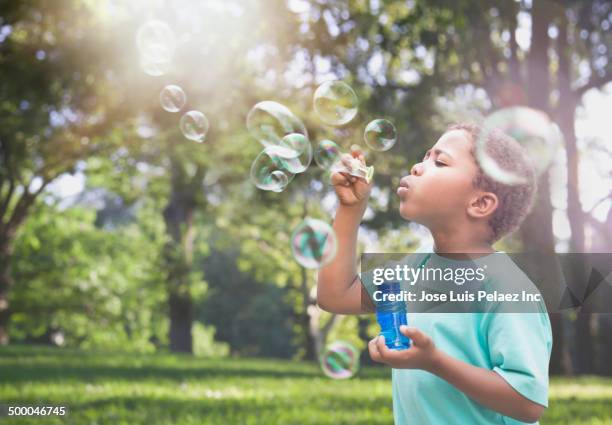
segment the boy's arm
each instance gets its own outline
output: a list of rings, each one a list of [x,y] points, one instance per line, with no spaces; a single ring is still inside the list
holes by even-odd
[[[545,407],[526,398],[513,388],[507,381],[494,371],[476,366],[454,358],[439,350],[431,372],[450,383],[471,398],[483,405],[502,414],[524,422],[531,423],[536,422],[541,416]]]
[[[350,206],[341,205],[338,209],[332,226],[337,238],[338,247],[335,257],[330,263],[319,269],[317,284],[317,302],[320,308],[327,311],[342,314],[358,314],[376,311],[357,273],[356,245],[359,225],[367,204]]]
[[[401,326],[399,330],[413,341],[411,349],[398,351],[388,349],[384,342],[384,337],[379,336],[370,341],[368,348],[373,360],[385,363],[394,368],[408,368],[425,370],[445,380],[474,400],[485,406],[502,414],[527,423],[537,422],[544,410],[544,406],[529,400],[518,392],[495,371],[475,366],[463,361],[456,359],[437,349],[429,337],[415,328]]]
[[[333,260],[319,269],[317,283],[317,304],[324,310],[335,313],[344,314],[358,314],[375,311],[374,307],[357,274],[357,260],[356,256],[357,236],[360,222],[366,209],[371,186],[362,179],[335,172],[332,176],[332,182],[339,200],[339,206],[332,226],[337,238],[337,251]],[[353,151],[352,156],[358,158],[364,163],[364,156],[358,151]]]

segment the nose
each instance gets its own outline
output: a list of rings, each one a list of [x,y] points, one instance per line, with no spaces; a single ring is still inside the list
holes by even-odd
[[[415,163],[411,169],[411,170],[410,174],[414,176],[419,176],[421,175],[423,170],[423,166],[422,163]]]

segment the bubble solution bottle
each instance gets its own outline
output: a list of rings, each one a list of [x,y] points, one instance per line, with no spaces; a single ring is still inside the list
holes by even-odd
[[[399,329],[401,325],[407,325],[407,318],[406,303],[403,301],[393,301],[385,300],[376,302],[376,310],[377,320],[381,328],[380,335],[383,335],[385,339],[385,345],[390,349],[401,350],[410,348],[410,342],[409,338],[402,334]],[[400,294],[401,290],[399,282],[388,282],[380,285],[377,290],[382,291],[382,294]]]

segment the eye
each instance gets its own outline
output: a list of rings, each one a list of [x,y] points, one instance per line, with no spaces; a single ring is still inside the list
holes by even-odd
[[[440,161],[435,161],[436,166],[441,167],[446,166],[448,165]]]

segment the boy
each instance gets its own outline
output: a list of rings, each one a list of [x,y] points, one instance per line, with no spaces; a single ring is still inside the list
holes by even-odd
[[[372,339],[367,346],[372,359],[392,367],[393,410],[396,424],[489,424],[532,423],[538,421],[548,403],[548,365],[552,344],[550,324],[544,308],[540,314],[486,313],[451,314],[447,313],[420,313],[408,315],[410,327],[402,326],[400,331],[413,342],[408,350],[389,350],[381,336]],[[419,223],[430,229],[434,243],[432,259],[452,262],[453,254],[490,254],[495,252],[491,244],[517,228],[532,206],[535,190],[535,177],[533,168],[519,144],[499,131],[487,135],[487,154],[503,167],[511,166],[513,170],[526,178],[523,185],[505,186],[483,173],[476,160],[475,144],[481,130],[476,125],[460,124],[451,127],[426,154],[423,161],[413,166],[409,175],[401,179],[397,192],[400,199],[400,216]],[[371,187],[364,180],[340,173],[334,173],[331,178],[340,202],[333,225],[338,241],[338,249],[334,260],[318,271],[317,302],[323,310],[341,314],[360,314],[375,311],[372,284],[356,274],[356,245],[358,228],[366,207]],[[495,279],[509,280],[499,272]],[[364,161],[363,155],[354,151],[354,156]]]

